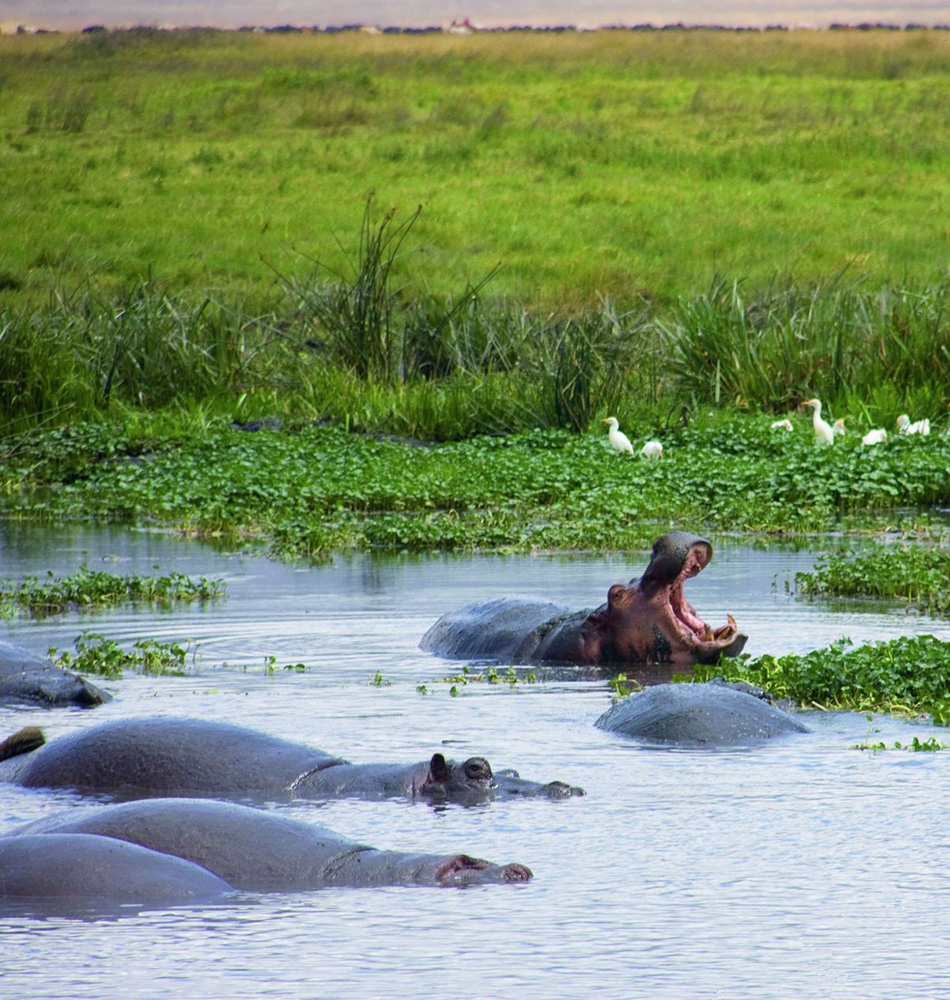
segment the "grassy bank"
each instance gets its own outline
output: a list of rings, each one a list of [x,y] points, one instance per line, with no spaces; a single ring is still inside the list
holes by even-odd
[[[781,414],[818,394],[827,414],[847,418],[849,427],[894,426],[898,414],[928,415],[936,430],[945,429],[950,408],[950,357],[946,318],[950,313],[950,285],[885,287],[875,292],[842,282],[772,288],[753,296],[739,283],[716,282],[708,292],[665,304],[643,301],[625,312],[609,299],[583,311],[532,310],[485,296],[486,280],[447,296],[407,297],[392,274],[417,216],[374,218],[367,202],[352,271],[324,280],[316,270],[304,278],[282,277],[282,296],[260,310],[212,295],[172,294],[152,283],[141,283],[109,296],[86,285],[61,289],[42,306],[0,307],[0,421],[8,434],[43,425],[167,412],[185,422],[223,416],[244,421],[266,417],[335,422],[347,428],[442,440],[552,428],[586,432],[596,417],[613,412],[625,423],[658,429],[686,408],[723,407]]]
[[[198,287],[264,303],[275,287],[272,263],[287,271],[301,263],[297,251],[344,264],[334,237],[349,234],[369,189],[405,214],[424,204],[418,235],[426,254],[413,263],[416,292],[450,293],[502,263],[494,291],[521,302],[583,307],[608,294],[625,308],[639,297],[667,299],[707,289],[715,273],[743,277],[757,290],[778,276],[804,285],[843,272],[877,285],[894,280],[932,281],[945,271],[950,108],[943,98],[950,66],[947,32],[636,33],[467,36],[263,35],[202,31],[138,31],[91,36],[0,37],[0,162],[7,210],[0,217],[0,274],[4,297],[37,299],[66,277],[88,277],[111,290],[153,276],[175,291]]]
[[[7,210],[0,215],[0,421],[6,434],[90,419],[133,420],[164,410],[177,425],[272,416],[436,440],[554,428],[583,432],[608,412],[627,424],[663,430],[684,406],[784,413],[815,394],[850,426],[890,426],[902,411],[938,420],[950,410],[949,285],[945,272],[948,108],[939,96],[950,72],[950,34],[944,32],[495,34],[488,36],[275,35],[145,29],[88,36],[0,37],[0,162]]]

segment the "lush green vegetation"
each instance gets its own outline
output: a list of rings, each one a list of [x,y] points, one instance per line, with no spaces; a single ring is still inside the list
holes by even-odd
[[[187,662],[190,646],[177,643],[161,643],[153,639],[142,639],[135,642],[130,650],[123,649],[116,641],[94,632],[85,632],[75,639],[75,652],[50,649],[50,656],[57,666],[82,674],[96,674],[112,679],[120,679],[126,670],[156,676],[182,676],[188,672]]]
[[[796,573],[796,587],[803,594],[819,595],[884,597],[906,601],[923,610],[938,614],[950,612],[950,550],[944,547],[932,548],[902,545],[897,547],[878,547],[872,552],[854,556],[827,554],[819,557],[813,573]]]
[[[943,32],[635,33],[470,36],[260,35],[220,32],[139,30],[96,35],[0,38],[2,169],[7,207],[0,231],[0,269],[24,291],[48,289],[65,271],[124,285],[152,273],[180,287],[229,289],[261,297],[273,284],[268,262],[287,267],[287,247],[342,263],[333,235],[347,234],[368,190],[408,212],[421,202],[422,282],[437,292],[451,291],[503,263],[498,288],[520,300],[586,303],[601,294],[668,296],[705,288],[714,272],[747,277],[757,286],[785,273],[804,283],[846,270],[882,281],[909,274],[926,279],[943,270],[950,111],[941,96],[950,70],[950,41]]]
[[[769,419],[718,414],[671,427],[662,434],[666,458],[653,463],[609,450],[604,430],[584,436],[549,430],[429,446],[309,425],[296,432],[262,430],[254,434],[214,424],[189,435],[137,434],[127,425],[92,424],[32,433],[0,444],[7,457],[0,482],[6,516],[34,519],[99,519],[122,523],[159,523],[197,534],[267,538],[276,553],[319,556],[347,548],[373,549],[533,551],[559,549],[616,550],[649,546],[658,527],[690,525],[694,530],[821,531],[849,526],[913,527],[914,518],[891,513],[893,508],[944,503],[950,498],[950,437],[896,437],[885,446],[863,449],[853,435],[828,449],[815,448],[808,418],[799,416],[796,431],[771,430]],[[921,512],[915,523],[929,537],[939,537],[939,524]]]
[[[26,611],[38,616],[62,612],[71,608],[95,609],[126,602],[143,602],[161,604],[186,601],[207,600],[224,595],[225,587],[222,581],[209,581],[206,577],[195,580],[178,572],[162,576],[119,575],[92,570],[83,565],[75,575],[57,578],[51,571],[45,581],[31,576],[20,582],[0,579],[0,617]]]
[[[745,654],[733,660],[724,659],[717,665],[695,667],[695,678],[701,680],[721,676],[728,680],[742,680],[763,687],[777,699],[790,698],[804,707],[862,710],[872,709],[915,714],[931,714],[937,724],[950,725],[950,642],[926,635],[900,638],[853,648],[849,638],[801,656],[794,654],[777,657],[769,655],[752,658]]]
[[[222,32],[137,30],[80,36],[0,38],[0,162],[7,210],[0,218],[0,417],[11,429],[164,410],[177,421],[282,416],[438,440],[557,427],[580,431],[611,411],[625,424],[659,422],[682,406],[721,405],[779,413],[816,394],[853,424],[892,424],[900,411],[937,418],[950,410],[944,211],[950,111],[941,97],[950,69],[950,38],[945,32],[635,33],[470,36],[258,35]]]
[[[622,313],[609,301],[577,315],[538,313],[484,298],[470,287],[443,301],[432,297],[406,302],[393,285],[389,262],[372,258],[345,280],[294,282],[294,303],[260,314],[229,306],[207,296],[195,303],[143,283],[109,300],[87,287],[36,308],[0,310],[0,417],[9,432],[86,419],[142,420],[141,414],[161,412],[177,423],[203,422],[219,414],[245,421],[267,417],[332,421],[347,427],[439,440],[555,427],[584,432],[598,414],[615,413],[624,424],[662,421],[683,407],[712,406],[781,413],[818,393],[835,416],[846,416],[850,427],[889,426],[901,412],[930,416],[935,430],[946,429],[950,407],[950,353],[947,346],[950,284],[921,289],[887,288],[872,294],[851,286],[774,290],[749,299],[738,284],[717,283],[709,292],[665,307],[645,303]],[[368,230],[373,239],[390,239],[386,220]]]

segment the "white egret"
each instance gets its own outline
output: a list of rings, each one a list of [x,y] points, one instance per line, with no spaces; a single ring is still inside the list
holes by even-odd
[[[663,448],[661,442],[654,440],[648,440],[640,451],[639,457],[649,459],[663,459]]]
[[[925,436],[930,434],[930,425],[929,418],[924,418],[912,423],[907,414],[901,414],[897,419],[896,423],[900,434],[907,435],[920,435]]]
[[[634,454],[634,449],[629,439],[624,433],[619,430],[619,423],[616,418],[612,417],[603,418],[602,422],[608,424],[609,428],[608,435],[608,440],[611,447],[615,450],[624,453]]]
[[[833,444],[834,434],[832,427],[821,416],[821,404],[818,398],[804,401],[803,405],[813,407],[813,425],[817,444],[822,445],[829,445]]]
[[[862,446],[869,446],[887,442],[887,434],[885,429],[873,429],[866,433],[862,438]]]
[[[783,428],[790,432],[794,429],[791,421],[787,418],[780,420],[776,420],[770,424],[771,429],[776,429]]]
[[[832,428],[834,436],[844,435],[846,433],[845,422],[845,418],[839,418],[834,421]]]

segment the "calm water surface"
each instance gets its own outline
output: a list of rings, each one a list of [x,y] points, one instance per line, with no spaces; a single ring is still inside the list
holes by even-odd
[[[639,574],[646,558],[351,558],[318,568],[282,565],[156,534],[82,530],[40,530],[0,527],[0,576],[74,572],[82,561],[120,573],[187,572],[226,580],[229,596],[204,608],[128,611],[6,622],[0,635],[42,653],[90,629],[125,643],[142,637],[192,642],[199,652],[195,676],[106,682],[116,700],[89,713],[0,708],[0,735],[40,720],[51,737],[120,716],[175,714],[232,721],[318,745],[356,761],[424,759],[439,748],[460,757],[478,753],[538,780],[558,778],[587,787],[587,797],[561,802],[512,802],[471,809],[393,802],[304,803],[280,808],[381,848],[466,852],[530,865],[536,878],[525,886],[459,889],[370,889],[246,897],[235,904],[148,912],[116,919],[12,918],[0,923],[3,953],[0,998],[163,998],[538,998],[945,998],[950,992],[950,954],[945,903],[950,885],[950,839],[944,817],[950,785],[950,754],[864,753],[849,748],[865,739],[949,738],[943,729],[851,713],[809,714],[812,733],[753,750],[714,752],[646,749],[593,728],[610,701],[606,683],[587,681],[464,687],[456,698],[440,680],[459,667],[418,651],[418,638],[440,613],[481,597],[529,593],[581,607],[601,603],[610,583]],[[723,541],[708,569],[686,591],[703,618],[717,625],[731,612],[750,637],[748,652],[805,652],[846,634],[858,642],[927,631],[950,638],[946,623],[881,607],[816,605],[786,594],[785,582],[814,563],[815,554]],[[0,832],[78,801],[70,794],[0,787]],[[268,656],[309,667],[303,674],[262,669]]]

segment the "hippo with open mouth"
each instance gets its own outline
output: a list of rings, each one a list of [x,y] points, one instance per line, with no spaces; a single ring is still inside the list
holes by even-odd
[[[713,557],[711,543],[693,534],[677,531],[655,539],[649,564],[639,579],[609,587],[606,603],[595,610],[569,611],[553,603],[520,599],[499,599],[476,603],[441,617],[422,637],[420,648],[449,658],[488,658],[520,663],[556,662],[583,665],[617,665],[631,663],[669,663],[679,666],[716,662],[720,656],[738,656],[747,641],[730,615],[727,623],[715,629],[705,624],[683,595],[684,581],[700,573]]]

